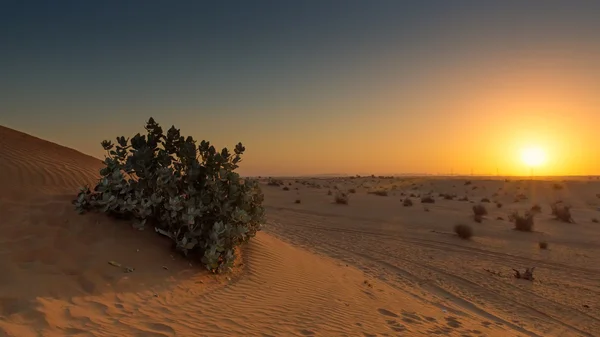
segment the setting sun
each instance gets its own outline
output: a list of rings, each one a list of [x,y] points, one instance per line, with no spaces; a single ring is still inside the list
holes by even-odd
[[[540,148],[536,147],[530,147],[522,150],[521,153],[521,160],[529,167],[537,167],[544,164],[546,161],[546,154],[544,150]]]

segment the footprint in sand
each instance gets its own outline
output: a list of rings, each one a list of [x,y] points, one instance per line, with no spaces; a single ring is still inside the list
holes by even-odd
[[[446,318],[447,324],[449,326],[453,328],[460,328],[462,325],[456,318],[451,316]]]
[[[423,320],[420,316],[415,313],[407,312],[403,312],[402,314],[403,318],[402,319],[405,323],[414,324],[422,324]]]
[[[405,326],[395,320],[387,320],[386,322],[391,329],[396,332],[402,332],[407,330]]]
[[[315,334],[314,332],[309,330],[303,329],[299,331],[302,335],[307,336],[314,336]]]
[[[380,309],[377,309],[380,314],[391,317],[397,318],[400,317],[396,314],[388,310],[382,308],[378,308]]]

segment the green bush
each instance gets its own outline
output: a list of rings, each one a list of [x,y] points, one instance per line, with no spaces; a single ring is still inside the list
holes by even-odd
[[[101,178],[93,190],[86,186],[82,189],[73,203],[80,213],[91,210],[99,210],[116,217],[135,220],[134,227],[141,230],[149,224],[159,233],[168,237],[174,242],[174,246],[186,256],[197,257],[211,272],[222,272],[233,264],[235,257],[235,247],[255,236],[264,222],[263,194],[256,180],[242,178],[235,172],[245,148],[241,143],[237,144],[232,155],[225,147],[219,152],[205,140],[198,146],[192,137],[184,138],[173,125],[164,135],[162,128],[151,117],[146,125],[147,135],[136,134],[131,140],[118,136],[116,146],[109,141],[103,141],[102,146],[108,152],[104,162],[106,166],[100,170]]]

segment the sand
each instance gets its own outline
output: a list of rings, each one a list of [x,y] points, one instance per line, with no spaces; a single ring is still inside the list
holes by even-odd
[[[95,182],[102,162],[85,154],[0,126],[0,288],[0,336],[435,336],[600,336],[600,224],[591,220],[600,216],[600,181],[593,179],[524,181],[470,177],[471,185],[465,185],[466,178],[300,178],[283,179],[288,191],[262,180],[268,221],[263,231],[241,250],[241,257],[232,274],[215,276],[171,251],[169,242],[151,231],[134,231],[127,222],[110,220],[101,214],[77,214],[70,203],[80,185]],[[529,208],[536,202],[543,206],[532,233],[515,232],[506,217],[511,210]],[[484,197],[503,203],[502,209],[494,203],[485,204],[490,212],[480,224],[472,221],[472,202],[442,199],[439,193],[451,193],[478,202]],[[573,204],[574,224],[558,222],[549,214],[549,202],[560,198]],[[402,207],[403,194],[423,195],[431,192],[437,202],[425,205],[413,196],[414,207]],[[470,240],[461,240],[452,233],[456,223],[470,224],[476,235]],[[336,205],[327,190],[355,190],[347,205]],[[515,279],[511,268],[522,269],[536,266],[534,282]],[[107,262],[114,261],[136,269],[129,274]],[[378,196],[367,192],[386,188],[389,196]],[[540,240],[549,243],[546,251],[537,247]],[[515,201],[515,194],[526,194],[527,200]],[[554,184],[559,183],[564,189],[554,190]]]

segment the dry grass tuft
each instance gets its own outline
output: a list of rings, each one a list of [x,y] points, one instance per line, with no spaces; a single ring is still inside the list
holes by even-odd
[[[421,203],[435,203],[435,199],[433,197],[429,196],[426,196],[421,198]]]
[[[475,204],[472,208],[474,215],[479,216],[484,216],[488,214],[488,212],[485,206],[480,204],[476,205]]]
[[[336,204],[348,205],[349,199],[348,194],[338,191],[336,194],[334,199]]]
[[[469,239],[473,236],[473,231],[471,227],[467,225],[463,224],[459,224],[454,227],[454,232],[462,239],[468,240]]]
[[[523,216],[516,211],[509,216],[509,218],[514,224],[514,229],[520,231],[530,232],[533,231],[534,223],[534,214],[530,213],[525,213]]]
[[[564,222],[570,223],[574,223],[576,221],[574,221],[570,212],[571,206],[567,205],[560,201],[551,204],[552,215],[554,215],[556,219],[557,219]]]

